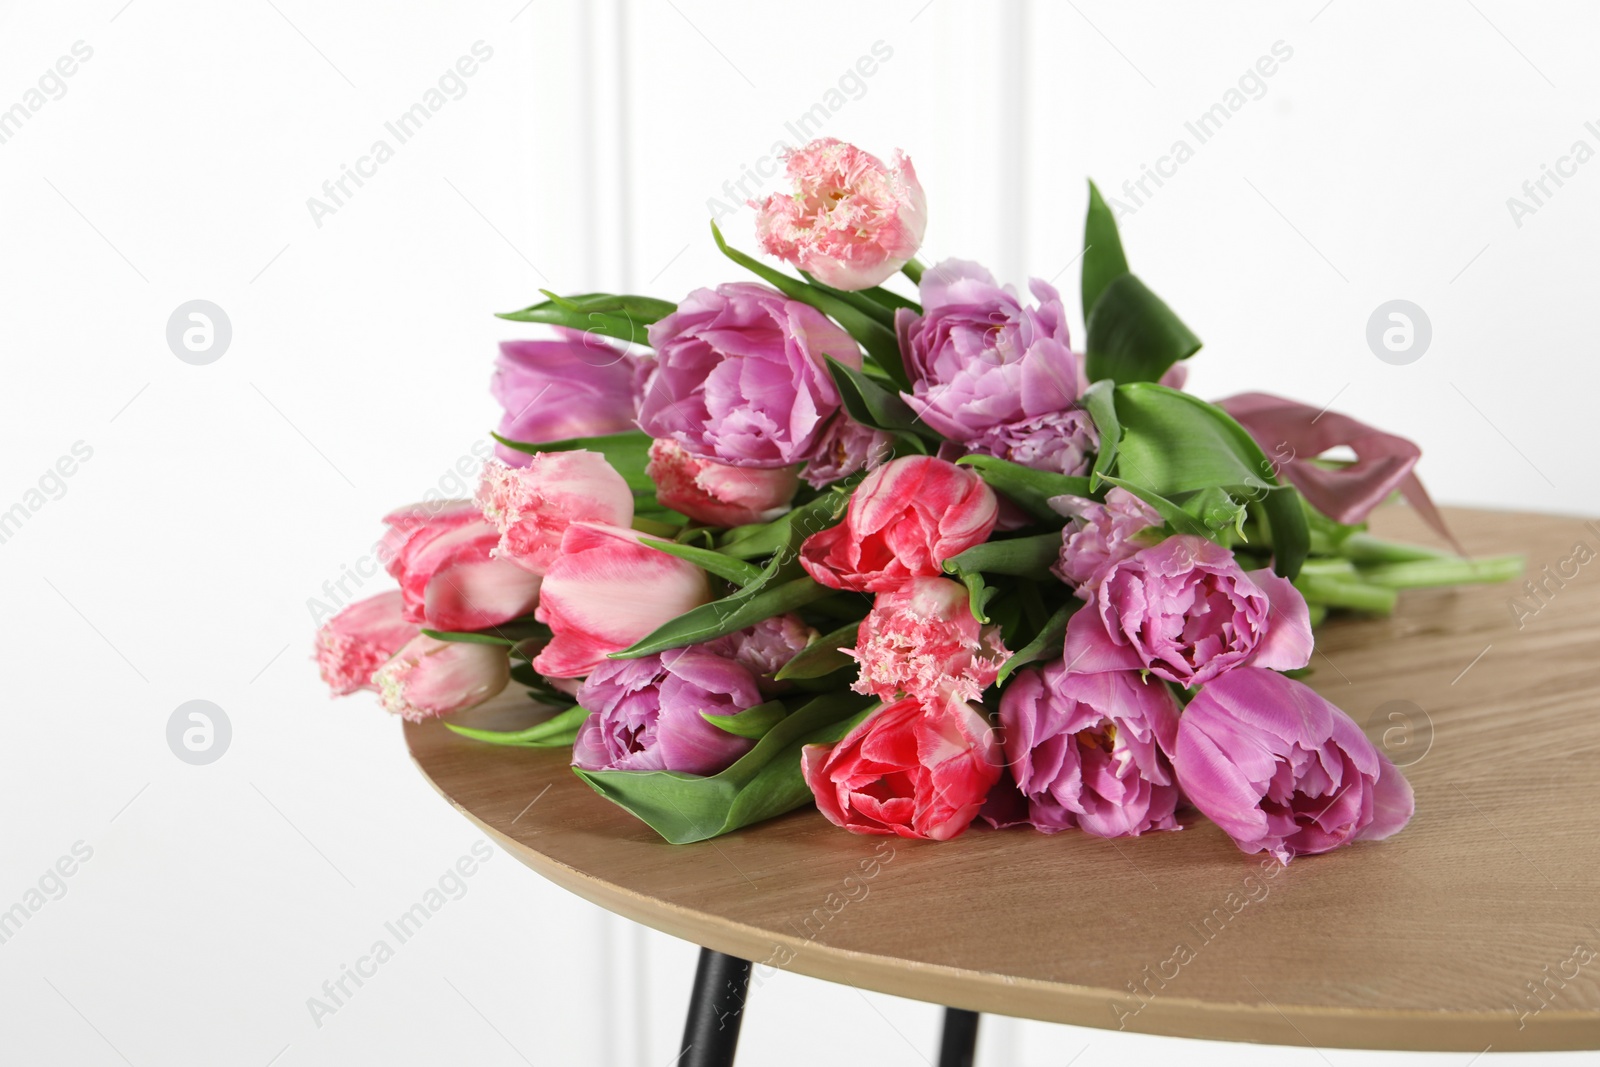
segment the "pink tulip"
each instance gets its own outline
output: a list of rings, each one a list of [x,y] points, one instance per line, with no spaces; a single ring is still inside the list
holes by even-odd
[[[405,620],[403,596],[399,590],[391,590],[349,605],[321,627],[316,638],[316,656],[321,677],[335,696],[347,695],[362,689],[374,689],[372,674],[401,647],[417,635],[419,627]]]
[[[981,626],[971,613],[968,590],[960,583],[942,578],[913,578],[898,590],[877,594],[873,609],[862,622],[853,656],[860,662],[860,675],[851,688],[889,702],[904,694],[930,705],[951,694],[963,701],[978,702],[984,689],[993,684],[1002,665],[1012,655],[1002,643],[998,626]]]
[[[1207,684],[1185,709],[1179,726],[1174,766],[1186,797],[1248,853],[1268,851],[1285,865],[1297,855],[1321,853],[1354,841],[1383,839],[1403,829],[1414,812],[1414,798],[1408,782],[1347,715],[1302,684],[1270,670],[1243,667]]]
[[[1058,562],[1051,570],[1084,599],[1092,599],[1094,587],[1111,565],[1132,555],[1152,542],[1137,535],[1162,525],[1162,519],[1155,509],[1119,486],[1108,490],[1104,504],[1070,495],[1050,499],[1051,507],[1072,519],[1063,529],[1063,543]]]
[[[573,522],[591,522],[626,527],[633,521],[634,503],[631,488],[601,453],[582,450],[544,452],[530,456],[528,466],[517,468],[492,460],[485,464],[476,500],[484,515],[501,533],[495,554],[537,575],[545,574],[557,554],[565,531]]]
[[[1100,837],[1135,836],[1146,831],[1179,829],[1174,815],[1180,796],[1169,758],[1175,749],[1180,710],[1167,685],[1133,671],[1080,674],[1070,672],[1060,659],[1041,668],[1020,671],[1003,692],[999,713],[1007,761],[1020,791],[1027,797],[1027,822],[1047,834],[1075,827]]]
[[[1073,614],[1067,628],[1063,653],[1070,669],[1080,674],[1144,669],[1160,678],[1190,687],[1211,681],[1231,669],[1249,665],[1280,670],[1300,669],[1310,661],[1312,637],[1307,604],[1290,582],[1265,568],[1243,572],[1229,550],[1196,535],[1174,536],[1108,566],[1084,609]]]
[[[670,620],[713,599],[705,572],[692,563],[646,546],[632,529],[577,522],[566,529],[559,554],[546,574],[535,618],[551,627],[552,638],[532,662],[535,671],[550,678],[569,678],[587,675],[611,653],[625,649]]]
[[[802,750],[802,772],[821,812],[830,822],[856,833],[946,840],[959,834],[970,824],[1001,775],[1002,752],[985,717],[975,707],[954,698],[929,705],[908,697],[875,710],[835,745],[806,745]]]
[[[1422,450],[1408,439],[1376,429],[1346,415],[1313,407],[1269,394],[1245,393],[1215,402],[1247,430],[1286,479],[1296,487],[1314,508],[1340,523],[1359,524],[1396,489],[1435,531],[1454,545],[1454,539],[1414,471]],[[1311,463],[1320,454],[1345,445],[1356,455],[1355,463],[1330,468]]]
[[[474,643],[440,641],[419,633],[376,672],[373,679],[387,710],[413,722],[453,714],[483,703],[503,691],[510,681],[508,653],[502,646]]]
[[[639,402],[640,373],[637,361],[598,335],[563,329],[559,340],[501,342],[490,391],[505,411],[497,431],[501,437],[517,442],[538,443],[623,432],[632,429]],[[526,466],[530,455],[498,444],[496,453],[510,466]]]
[[[735,467],[696,458],[671,439],[656,439],[651,443],[647,473],[657,487],[658,502],[698,522],[711,526],[730,527],[770,521],[783,513],[798,488],[799,478],[795,466],[768,469]]]
[[[406,620],[444,631],[476,631],[528,614],[538,602],[540,578],[508,560],[492,558],[501,536],[471,501],[453,500],[400,508],[383,519],[389,527],[379,550],[389,573],[400,582]]]
[[[984,541],[996,526],[999,512],[997,497],[976,472],[933,457],[908,456],[893,461],[868,475],[853,492],[844,522],[806,538],[800,550],[800,562],[816,581],[830,588],[877,592],[893,591],[916,577],[939,577],[944,561]]]
[[[773,194],[764,203],[750,202],[758,210],[757,229],[761,245],[770,254],[800,267],[827,285],[844,290],[859,290],[878,285],[903,267],[920,247],[927,220],[926,199],[910,160],[898,152],[892,168],[864,150],[832,138],[820,138],[786,154],[793,194]]]

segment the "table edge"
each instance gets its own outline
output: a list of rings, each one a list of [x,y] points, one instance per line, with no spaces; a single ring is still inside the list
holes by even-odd
[[[1116,1016],[1112,1001],[1130,1002],[1131,993],[1112,989],[1042,981],[846,950],[769,931],[624,889],[546,856],[489,825],[443,790],[416,758],[408,737],[406,747],[412,762],[435,792],[520,862],[554,884],[610,912],[682,940],[780,970],[950,1007],[1047,1022],[1170,1037],[1318,1048],[1451,1052],[1518,1051],[1587,1051],[1600,1049],[1600,1012],[1545,1010],[1513,1029],[1520,1019],[1510,1008],[1493,1012],[1450,1012],[1348,1008],[1283,1004],[1231,1004],[1167,995],[1156,996],[1120,1027],[1109,1024]],[[787,957],[782,964],[764,963],[780,952]]]

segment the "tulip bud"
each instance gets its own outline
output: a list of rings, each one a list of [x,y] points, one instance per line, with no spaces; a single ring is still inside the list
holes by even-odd
[[[869,475],[853,492],[844,522],[806,538],[800,549],[800,562],[816,581],[831,588],[879,592],[897,589],[915,577],[940,577],[944,561],[984,541],[993,530],[998,518],[998,498],[975,471],[930,456],[908,456],[892,461]]]
[[[927,219],[926,199],[910,160],[897,152],[893,168],[858,147],[830,138],[821,138],[786,154],[788,175],[793,184],[793,194],[774,194],[756,204],[758,237],[766,252],[801,268],[828,286],[851,291],[870,288],[886,280],[915,256],[923,237]]]
[[[706,573],[690,562],[645,546],[633,530],[578,522],[567,528],[559,554],[546,573],[536,619],[550,626],[553,637],[533,661],[534,670],[550,678],[567,678],[585,676],[606,660],[608,654],[627,648],[666,622],[712,599]]]
[[[316,636],[316,657],[322,679],[338,697],[364,689],[376,689],[371,680],[374,672],[399,649],[418,634],[419,627],[403,618],[403,596],[399,590],[391,590],[349,605],[321,628]]]
[[[647,473],[658,487],[657,498],[660,503],[706,525],[728,527],[767,522],[782,514],[798,488],[799,478],[794,467],[766,469],[733,467],[694,457],[671,439],[656,439],[651,443]]]
[[[508,560],[491,558],[501,536],[471,501],[454,500],[431,504],[419,504],[397,510],[384,519],[390,528],[379,549],[389,573],[400,582],[405,620],[443,631],[476,631],[528,614],[538,601],[540,578]]]
[[[418,634],[376,672],[373,679],[387,710],[413,722],[454,714],[483,703],[503,691],[510,681],[508,652],[501,646],[469,642],[446,642]]]
[[[899,590],[878,594],[872,610],[861,624],[853,656],[860,662],[860,674],[852,689],[890,702],[903,694],[932,703],[951,693],[966,701],[977,702],[1011,654],[1003,645],[998,626],[981,626],[971,613],[968,592],[962,584],[943,578],[913,578]]]
[[[558,552],[563,534],[573,522],[596,522],[627,528],[634,518],[633,495],[627,483],[601,453],[582,450],[544,452],[531,456],[527,467],[514,467],[492,460],[485,465],[476,500],[485,518],[502,533],[494,555],[508,560],[537,575],[544,574]]]
[[[1392,835],[1405,826],[1414,812],[1414,797],[1407,781],[1346,714],[1309,688],[1272,670],[1246,667],[1235,670],[1210,683],[1189,703],[1180,720],[1173,763],[1184,795],[1247,853],[1267,851],[1285,865],[1296,855],[1322,853],[1356,840],[1376,840]]]
[[[617,433],[632,429],[638,406],[639,369],[636,360],[596,335],[563,330],[559,340],[501,342],[490,392],[505,410],[497,433],[511,441],[537,443]],[[497,444],[496,453],[510,466],[525,466],[530,455]]]

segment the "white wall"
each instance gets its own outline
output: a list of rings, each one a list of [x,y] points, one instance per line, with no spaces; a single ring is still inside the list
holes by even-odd
[[[80,840],[93,855],[0,951],[0,1063],[598,1063],[650,1067],[675,1053],[693,948],[604,915],[500,856],[335,1015],[314,1026],[305,1004],[476,840],[410,768],[395,724],[362,699],[329,705],[308,662],[309,599],[368,554],[384,509],[444,485],[496,414],[484,389],[494,339],[523,333],[488,317],[552,289],[635,288],[670,297],[732,276],[706,235],[707,207],[876,45],[893,51],[824,129],[884,154],[901,146],[914,157],[933,206],[927,253],[981,258],[1015,281],[1032,271],[1074,292],[1086,174],[1114,193],[1281,40],[1293,57],[1123,225],[1132,262],[1208,342],[1191,380],[1204,395],[1260,387],[1339,407],[1422,442],[1425,477],[1441,501],[1596,513],[1600,496],[1588,440],[1594,390],[1589,253],[1600,217],[1600,163],[1583,167],[1518,227],[1505,201],[1580,138],[1600,148],[1600,79],[1588,53],[1600,16],[1582,4],[1288,4],[926,3],[759,5],[689,0],[316,5],[299,0],[101,0],[69,5],[0,4],[0,109],[11,106],[81,40],[93,53],[1,148],[0,511],[21,500],[78,441],[93,452],[0,548],[11,757],[1,781],[0,907],[8,906]],[[792,977],[761,989],[746,1024],[746,1063],[917,1062],[932,1056],[935,1008]],[[986,1019],[986,1062],[1095,1065],[1158,1055],[1221,1063],[1457,1063],[1459,1058],[1217,1047]],[[493,50],[454,98],[319,226],[306,206],[479,40]],[[1380,363],[1363,340],[1372,308],[1396,296],[1419,303],[1433,320],[1433,348],[1408,367]],[[164,733],[175,706],[199,697],[225,708],[234,733],[225,758],[201,768],[174,759]],[[169,313],[195,297],[226,309],[234,339],[215,364],[182,364],[164,340]],[[743,208],[723,228],[749,248],[751,214]]]

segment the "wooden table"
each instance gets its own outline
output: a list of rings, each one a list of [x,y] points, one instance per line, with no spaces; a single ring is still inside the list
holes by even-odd
[[[562,752],[497,748],[460,739],[435,722],[404,727],[413,758],[437,789],[516,858],[563,887],[622,916],[746,961],[955,1007],[1092,1027],[1301,1046],[1474,1051],[1600,1049],[1600,557],[1600,521],[1452,509],[1448,521],[1471,553],[1525,552],[1541,600],[1514,585],[1405,593],[1393,618],[1333,621],[1320,631],[1311,685],[1352,715],[1405,769],[1416,791],[1417,817],[1399,836],[1274,868],[1238,851],[1218,829],[1196,816],[1184,831],[1119,840],[976,828],[948,844],[852,836],[808,809],[707,843],[673,847],[571,775]],[[1380,513],[1376,533],[1427,542],[1430,538],[1406,509]],[[481,708],[472,722],[503,729],[530,719],[526,703]]]

